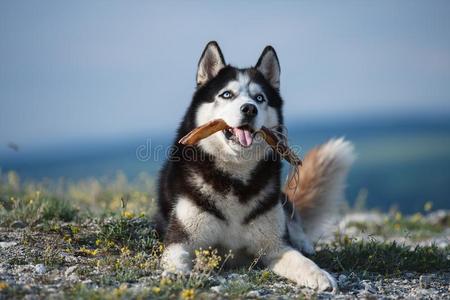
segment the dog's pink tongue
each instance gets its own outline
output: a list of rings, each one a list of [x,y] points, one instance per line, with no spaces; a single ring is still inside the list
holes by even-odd
[[[238,138],[240,144],[245,147],[249,147],[252,143],[253,139],[251,132],[249,130],[238,128],[234,128],[234,133]]]

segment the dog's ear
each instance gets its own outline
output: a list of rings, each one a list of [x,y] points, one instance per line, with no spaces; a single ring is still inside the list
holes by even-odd
[[[216,41],[210,41],[206,46],[202,54],[198,64],[198,68],[196,80],[199,87],[204,84],[211,79],[217,75],[221,69],[225,67],[225,61],[219,46]]]
[[[263,75],[275,89],[279,89],[280,85],[280,67],[278,58],[276,52],[272,46],[266,46],[263,51],[256,65],[256,69],[262,73]]]

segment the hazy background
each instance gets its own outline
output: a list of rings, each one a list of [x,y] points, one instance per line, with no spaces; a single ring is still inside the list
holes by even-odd
[[[398,204],[406,213],[421,208],[425,201],[432,201],[436,207],[449,208],[450,170],[450,1],[349,1],[332,2],[308,1],[235,1],[211,2],[189,1],[171,2],[135,1],[131,2],[107,1],[0,1],[0,167],[4,170],[14,169],[27,180],[107,176],[121,169],[131,178],[143,170],[155,175],[161,163],[152,157],[143,162],[136,158],[136,148],[151,139],[152,144],[168,145],[194,91],[196,66],[203,47],[210,40],[218,40],[228,63],[244,67],[255,64],[264,46],[270,44],[275,47],[281,62],[281,92],[285,100],[286,123],[291,133],[291,140],[307,149],[331,137],[344,135],[355,142],[360,159],[350,175],[348,198],[351,202],[368,191],[367,206],[385,209]]]

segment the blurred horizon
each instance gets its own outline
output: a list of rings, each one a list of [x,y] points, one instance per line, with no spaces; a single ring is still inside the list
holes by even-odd
[[[376,122],[370,121],[332,123],[326,124],[298,124],[288,127],[290,144],[300,150],[299,154],[303,157],[311,148],[325,142],[330,138],[344,136],[354,144],[358,159],[350,173],[347,188],[346,197],[350,205],[360,204],[362,198],[369,209],[377,208],[385,211],[395,206],[406,214],[420,211],[425,203],[433,203],[434,209],[449,209],[447,195],[450,194],[450,187],[447,183],[450,179],[450,119],[387,119]],[[12,152],[7,156],[0,156],[0,174],[6,174],[10,171],[16,171],[24,182],[51,184],[62,183],[68,184],[80,181],[99,180],[104,183],[114,181],[117,176],[133,181],[144,173],[155,179],[163,162],[166,158],[165,153],[173,141],[174,132],[161,135],[138,135],[121,139],[102,140],[82,143],[64,144],[50,148],[44,148],[39,151],[22,151]],[[285,164],[285,174],[289,167]]]

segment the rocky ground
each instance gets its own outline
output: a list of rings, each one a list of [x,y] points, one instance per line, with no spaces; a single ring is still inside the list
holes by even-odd
[[[188,277],[179,277],[162,274],[158,267],[158,260],[163,247],[155,237],[149,220],[143,216],[137,216],[126,212],[118,216],[106,218],[85,218],[68,222],[54,220],[32,224],[19,220],[0,226],[0,299],[24,298],[29,299],[75,298],[79,299],[170,298],[192,299],[197,298],[258,298],[279,299],[302,298],[341,299],[365,298],[376,299],[404,298],[415,299],[450,299],[450,246],[449,212],[439,211],[433,213],[405,217],[395,213],[390,215],[364,212],[347,214],[340,223],[336,234],[323,239],[317,247],[318,252],[314,259],[338,279],[339,289],[337,293],[320,293],[300,287],[277,276],[269,271],[251,266],[238,270],[226,271],[220,269],[223,261],[232,257],[220,257],[211,249],[198,250],[194,272]]]

